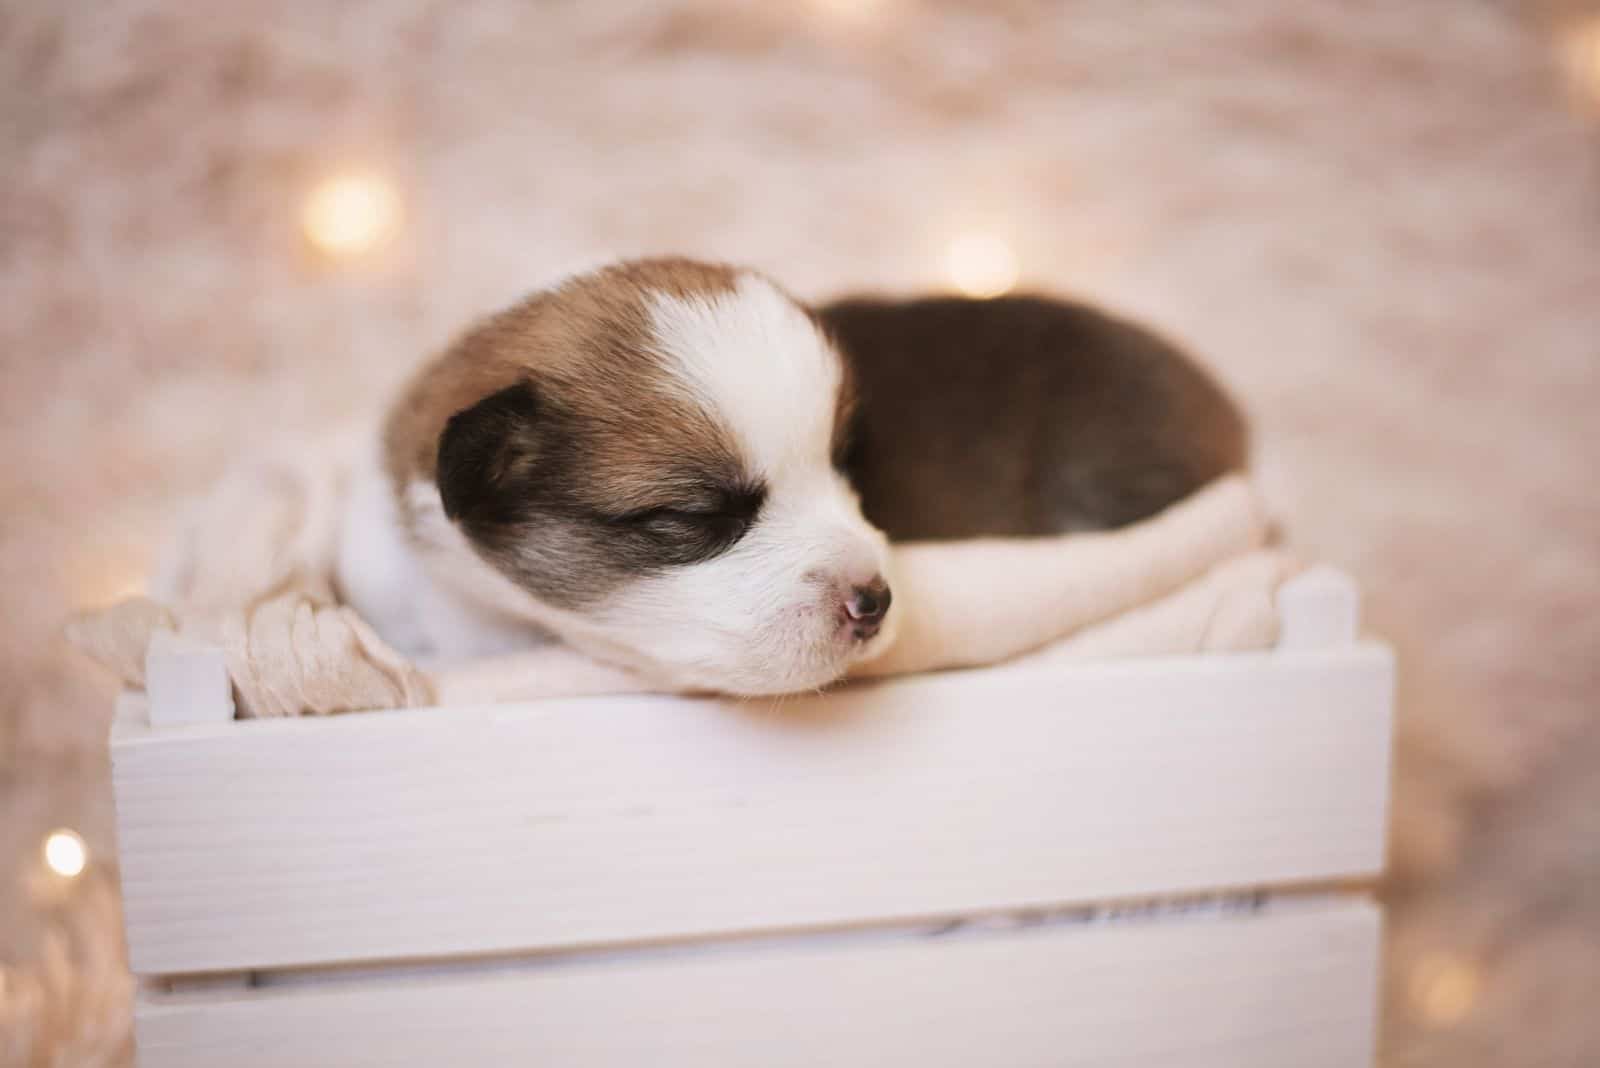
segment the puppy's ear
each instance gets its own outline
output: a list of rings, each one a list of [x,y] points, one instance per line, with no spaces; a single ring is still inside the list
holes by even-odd
[[[524,381],[493,394],[451,417],[439,438],[436,466],[436,481],[446,515],[452,520],[473,523],[507,523],[516,521],[525,506],[538,450],[539,399],[532,381]]]

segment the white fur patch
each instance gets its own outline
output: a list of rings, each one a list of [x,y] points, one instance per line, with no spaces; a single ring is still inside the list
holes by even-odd
[[[685,299],[657,293],[649,304],[658,349],[703,407],[734,432],[753,474],[769,482],[790,468],[827,461],[842,370],[839,356],[806,313],[771,283],[755,275],[742,274],[733,291]]]

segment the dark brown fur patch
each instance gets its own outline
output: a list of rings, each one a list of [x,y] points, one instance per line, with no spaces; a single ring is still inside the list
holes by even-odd
[[[1222,474],[1245,466],[1249,446],[1244,419],[1220,386],[1181,351],[1149,330],[1082,304],[1028,295],[984,301],[945,297],[906,301],[846,300],[821,307],[818,317],[845,355],[859,393],[845,468],[860,493],[866,517],[896,540],[1044,534],[1120,526],[1149,516]]]

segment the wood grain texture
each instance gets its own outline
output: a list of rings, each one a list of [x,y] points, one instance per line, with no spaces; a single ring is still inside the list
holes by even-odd
[[[958,673],[860,687],[782,705],[633,697],[147,730],[127,725],[115,732],[113,756],[128,939],[134,971],[155,974],[491,953],[919,918],[1037,905],[1370,875],[1382,865],[1393,664],[1385,648],[1367,645],[1337,652],[1253,654]]]
[[[1379,921],[1372,906],[1351,902],[1308,911],[1225,920],[1166,922],[844,944],[805,944],[642,961],[612,961],[479,976],[434,977],[142,1002],[137,1013],[137,1035],[142,1068],[399,1068],[444,1065],[557,1065],[590,1068],[723,1065],[956,1068],[984,1065],[1050,1068],[1364,1068],[1372,1063]]]

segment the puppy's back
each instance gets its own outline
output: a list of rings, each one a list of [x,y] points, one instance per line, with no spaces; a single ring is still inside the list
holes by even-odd
[[[939,297],[906,301],[848,299],[819,308],[818,316],[845,354],[853,372],[856,406],[846,470],[861,493],[865,516],[897,540],[1037,535],[1120,526],[1147,517],[1220,475],[1245,466],[1248,449],[1247,425],[1234,403],[1211,377],[1178,349],[1149,330],[1085,305],[1030,295],[984,300]]]

